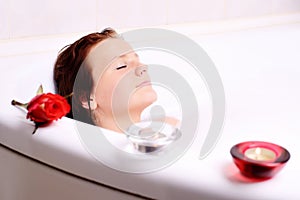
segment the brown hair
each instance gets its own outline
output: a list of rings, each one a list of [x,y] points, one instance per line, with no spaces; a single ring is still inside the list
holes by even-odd
[[[74,92],[73,96],[68,97],[68,103],[72,106],[71,111],[67,115],[67,117],[74,118],[76,115],[76,119],[87,123],[94,124],[91,118],[91,110],[87,110],[82,107],[81,102],[83,96],[90,103],[90,91],[92,87],[93,81],[91,80],[91,76],[88,71],[80,68],[82,63],[89,53],[93,46],[106,39],[112,37],[117,37],[117,33],[111,28],[107,28],[100,32],[92,33],[85,36],[76,41],[72,44],[68,45],[62,49],[59,53],[54,66],[54,79],[56,86],[56,91],[59,95],[64,96],[68,96]],[[79,83],[84,83],[86,84],[77,85],[74,87],[75,79],[80,79]],[[72,90],[76,88],[76,92]]]

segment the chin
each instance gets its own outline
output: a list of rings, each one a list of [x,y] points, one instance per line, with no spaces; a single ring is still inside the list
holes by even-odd
[[[153,103],[157,100],[157,95],[156,93],[151,86],[146,86],[144,87],[139,89],[131,96],[130,101],[130,108],[133,108],[130,110],[143,110],[147,107]]]
[[[140,99],[144,99],[142,100],[146,102],[144,103],[148,103],[147,107],[148,106],[157,100],[157,92],[156,94],[155,90],[153,90],[152,86],[147,86],[143,88],[142,87],[142,91],[141,89],[139,96],[140,94]]]

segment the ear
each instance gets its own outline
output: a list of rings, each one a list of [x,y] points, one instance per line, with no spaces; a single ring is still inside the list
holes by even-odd
[[[81,100],[81,104],[83,108],[88,109],[94,110],[98,107],[97,106],[96,100],[94,96],[91,96],[89,100],[85,98]]]

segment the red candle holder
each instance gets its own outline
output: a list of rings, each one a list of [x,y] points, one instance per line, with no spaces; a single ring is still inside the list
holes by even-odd
[[[250,141],[246,142],[243,142],[235,145],[231,148],[230,152],[233,158],[234,162],[239,169],[242,174],[248,177],[253,178],[271,178],[281,170],[285,165],[290,158],[290,153],[284,148],[278,145],[272,143],[259,141]]]

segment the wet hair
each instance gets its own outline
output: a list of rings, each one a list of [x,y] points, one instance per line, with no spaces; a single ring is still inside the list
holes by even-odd
[[[90,103],[90,95],[93,84],[92,77],[88,70],[80,69],[80,67],[92,48],[97,44],[102,41],[108,38],[113,38],[117,37],[116,31],[110,28],[106,28],[101,32],[92,33],[87,35],[83,37],[71,44],[66,46],[59,52],[58,56],[54,65],[54,78],[56,89],[56,93],[62,96],[68,96],[67,98],[68,102],[71,106],[71,111],[65,116],[84,122],[91,124],[94,124],[92,118],[91,109],[88,110],[82,107],[81,103],[83,99],[89,103]],[[84,84],[79,84],[74,87],[75,81],[81,83],[86,83]]]

